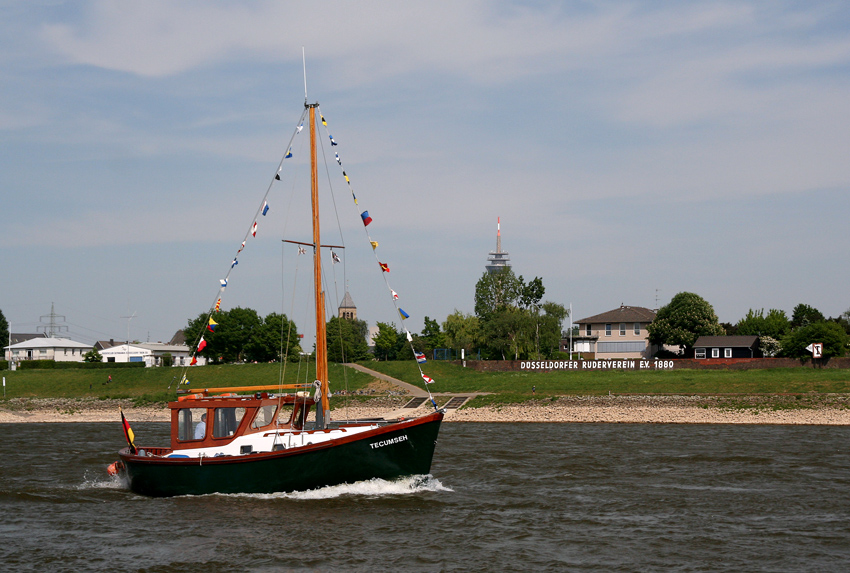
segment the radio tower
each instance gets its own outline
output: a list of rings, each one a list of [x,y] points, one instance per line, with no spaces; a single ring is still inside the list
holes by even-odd
[[[500,216],[497,219],[497,240],[496,251],[490,251],[488,259],[488,263],[485,267],[488,272],[491,273],[497,272],[509,266],[509,253],[502,251],[500,229]]]

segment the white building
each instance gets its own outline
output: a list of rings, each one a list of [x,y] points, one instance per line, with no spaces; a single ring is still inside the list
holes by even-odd
[[[5,359],[17,362],[25,360],[51,360],[65,362],[82,362],[86,353],[92,350],[94,346],[63,338],[36,338],[5,347]]]
[[[173,366],[188,366],[191,359],[191,351],[187,345],[173,345],[161,343],[137,343],[135,344],[122,344],[103,349],[100,353],[104,362],[124,363],[129,362],[144,362],[146,367],[161,366],[165,354],[171,354]],[[206,361],[205,357],[199,356],[196,365],[205,365]]]

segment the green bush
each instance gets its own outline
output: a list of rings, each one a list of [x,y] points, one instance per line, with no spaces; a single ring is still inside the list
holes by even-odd
[[[28,360],[19,362],[18,368],[22,370],[64,369],[115,369],[138,368],[145,368],[145,362],[116,363],[112,362],[105,363],[101,362],[97,363],[75,362],[58,362],[51,360]]]

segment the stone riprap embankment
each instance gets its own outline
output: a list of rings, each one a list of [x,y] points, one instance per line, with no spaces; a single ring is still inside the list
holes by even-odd
[[[677,423],[708,424],[787,424],[850,425],[850,395],[804,395],[795,396],[609,396],[541,398],[518,404],[497,405],[448,411],[445,422],[564,422],[587,423]],[[135,407],[131,403],[115,400],[13,399],[0,403],[0,423],[33,422],[110,422],[119,420],[118,406],[123,405],[127,417],[131,422],[169,421],[169,410],[162,405]],[[336,419],[380,418],[388,415],[414,417],[430,411],[430,404],[426,403],[416,409],[401,409],[407,400],[399,397],[377,397],[364,402],[352,400],[347,407],[339,403],[331,416]],[[437,396],[438,404],[444,404],[449,398]]]

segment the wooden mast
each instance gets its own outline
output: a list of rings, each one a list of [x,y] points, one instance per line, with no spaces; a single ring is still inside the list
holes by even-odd
[[[322,288],[320,227],[319,214],[318,182],[315,111],[318,104],[309,104],[309,121],[311,165],[311,191],[312,219],[314,254],[314,284],[316,324],[316,380],[320,382],[321,394],[321,411],[317,413],[317,423],[325,428],[329,420],[329,406],[328,395],[329,391],[327,353],[327,345],[324,292]]]

